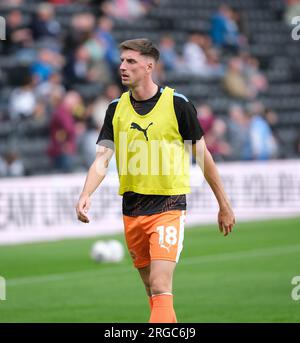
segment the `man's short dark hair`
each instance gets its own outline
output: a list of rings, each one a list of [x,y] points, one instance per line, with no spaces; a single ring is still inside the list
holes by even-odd
[[[154,58],[156,62],[157,61],[159,60],[160,53],[156,46],[148,39],[144,38],[140,38],[138,39],[134,39],[123,41],[119,46],[120,50],[126,50],[126,49],[140,52],[141,55],[148,56]]]

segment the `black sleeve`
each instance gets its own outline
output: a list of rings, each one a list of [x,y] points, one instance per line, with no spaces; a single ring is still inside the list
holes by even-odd
[[[105,117],[104,122],[97,140],[96,144],[110,148],[114,150],[114,142],[113,125],[112,123],[116,108],[117,104],[117,102],[113,102],[108,106]]]
[[[199,141],[204,134],[204,132],[198,120],[197,115],[197,111],[193,104],[185,98],[176,96],[174,96],[174,107],[178,123],[179,131],[184,141],[185,140],[191,140],[194,145],[198,139]]]

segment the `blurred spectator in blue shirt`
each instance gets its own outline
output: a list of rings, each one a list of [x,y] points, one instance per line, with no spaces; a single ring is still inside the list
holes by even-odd
[[[264,109],[263,105],[259,102],[254,102],[249,105],[248,109],[247,114],[250,119],[249,127],[252,152],[252,159],[259,160],[267,160],[276,157],[278,152],[278,148],[277,143],[272,133],[272,131],[268,123],[262,116]]]
[[[213,43],[216,47],[223,48],[228,48],[234,51],[238,51],[239,45],[239,30],[237,24],[234,19],[234,14],[230,7],[224,4],[222,4],[219,8],[217,13],[212,17],[211,24],[211,35]]]
[[[64,61],[63,57],[60,54],[53,51],[49,49],[42,49],[38,52],[38,56],[36,61],[32,64],[31,69],[32,74],[34,77],[36,82],[39,83],[45,81],[47,81],[54,71],[60,70],[62,68]]]
[[[52,55],[50,51],[44,49],[39,52],[38,59],[33,63],[31,67],[31,71],[34,77],[36,78],[37,82],[40,82],[48,80],[50,75],[53,73],[54,69],[51,63],[51,59]]]
[[[105,50],[105,54],[104,57],[106,61],[112,69],[113,71],[118,65],[120,60],[119,57],[119,52],[117,44],[112,34],[113,24],[113,22],[109,17],[103,16],[99,19],[98,24],[98,28],[96,31],[96,36],[97,38],[101,43]]]
[[[180,71],[181,68],[183,68],[183,64],[178,55],[175,49],[175,43],[174,39],[170,36],[169,35],[165,35],[161,37],[159,45],[160,55],[160,59],[166,71]]]

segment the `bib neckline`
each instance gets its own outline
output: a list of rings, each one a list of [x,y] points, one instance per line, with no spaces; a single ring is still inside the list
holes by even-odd
[[[130,100],[130,92],[127,92],[127,102],[128,102],[130,107],[133,114],[140,119],[146,118],[150,117],[153,113],[155,111],[156,111],[159,106],[161,102],[163,97],[165,96],[165,92],[167,88],[166,86],[163,90],[161,95],[154,107],[146,114],[142,115],[136,112]]]

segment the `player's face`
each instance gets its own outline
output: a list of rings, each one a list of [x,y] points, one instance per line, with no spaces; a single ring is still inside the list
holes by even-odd
[[[131,50],[124,50],[121,54],[121,59],[120,70],[121,80],[123,85],[129,87],[134,87],[140,84],[151,72],[153,67],[153,63],[152,59],[146,56],[141,55],[139,52]]]

